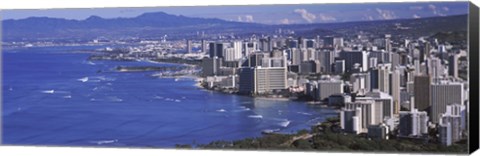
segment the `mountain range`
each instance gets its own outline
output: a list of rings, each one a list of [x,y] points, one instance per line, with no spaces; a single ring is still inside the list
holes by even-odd
[[[256,34],[269,34],[280,28],[294,30],[297,35],[303,35],[307,36],[318,35],[329,35],[348,34],[354,32],[363,31],[375,33],[403,33],[415,35],[432,35],[439,32],[462,31],[466,31],[467,27],[467,15],[459,15],[440,17],[435,17],[416,19],[399,19],[393,20],[371,21],[336,23],[326,23],[279,25],[269,25],[254,23],[247,23],[228,21],[212,18],[196,18],[179,15],[172,15],[161,12],[155,12],[151,13],[145,13],[136,17],[130,18],[115,18],[107,19],[96,16],[92,16],[84,20],[70,20],[58,18],[38,17],[33,17],[15,20],[11,19],[2,21],[3,36],[3,41],[40,40],[63,39],[92,39],[100,36],[116,38],[121,37],[130,37],[153,38],[165,35],[171,36],[182,37],[194,36],[197,32],[202,31],[208,33],[215,33]],[[409,29],[397,29],[403,27]]]

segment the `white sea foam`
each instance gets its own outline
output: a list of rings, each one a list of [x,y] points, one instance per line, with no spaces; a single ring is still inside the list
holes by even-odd
[[[297,112],[297,113],[310,116],[313,115],[311,113],[301,112]]]
[[[107,140],[93,141],[90,143],[94,143],[100,145],[105,144],[109,144],[114,143],[119,141],[116,139],[114,140]]]
[[[181,102],[181,100],[177,99],[176,98],[175,102]]]
[[[124,100],[115,96],[112,97],[107,98],[109,99],[109,101],[117,102],[121,102]]]
[[[217,112],[226,112],[226,110],[224,109],[221,109],[217,110]]]
[[[69,99],[73,97],[70,95],[66,95],[68,96],[63,96],[63,98]]]
[[[55,90],[46,90],[42,91],[42,93],[51,94],[55,93]]]
[[[281,130],[279,129],[266,129],[261,132],[266,133],[271,133],[276,132]]]
[[[154,96],[155,99],[164,99],[164,97],[160,96]]]
[[[287,127],[289,125],[291,121],[287,120],[286,121],[280,122],[279,125],[283,127]]]
[[[9,91],[13,91],[13,88],[11,87],[10,86]]]
[[[247,117],[252,118],[256,118],[261,119],[264,117],[261,115],[250,115]]]
[[[84,77],[76,80],[83,82],[86,82],[90,79],[88,77]]]

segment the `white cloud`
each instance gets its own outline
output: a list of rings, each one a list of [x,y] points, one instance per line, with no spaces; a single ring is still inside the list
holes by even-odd
[[[416,14],[415,15],[414,13],[413,18],[418,19],[416,18],[420,18],[422,17]]]
[[[237,20],[240,22],[251,22],[249,23],[254,22],[254,19],[252,15],[246,15],[242,16],[238,16]]]
[[[412,10],[421,10],[424,8],[421,6],[410,6],[409,9]]]
[[[237,20],[239,21],[237,22],[243,22],[242,16],[238,16]]]
[[[254,22],[254,19],[252,15],[245,15],[245,21],[248,22]]]
[[[433,14],[436,15],[438,14],[437,10],[435,5],[431,4],[429,4],[428,7],[431,11],[432,9]]]
[[[320,20],[325,22],[332,21],[336,21],[337,19],[335,17],[324,14],[319,14],[318,17]]]
[[[285,18],[279,21],[281,22],[279,23],[284,24],[290,24],[291,22],[287,19]]]
[[[310,13],[305,9],[295,9],[294,12],[300,14],[303,19],[310,23],[312,23],[316,18],[316,16],[314,14]]]
[[[362,19],[366,20],[370,20],[371,21],[375,19],[372,17],[372,16],[364,14],[364,17]]]
[[[377,8],[376,9],[377,13],[378,13],[380,18],[388,20],[389,19],[395,19],[397,17],[393,11],[388,10],[384,10]]]

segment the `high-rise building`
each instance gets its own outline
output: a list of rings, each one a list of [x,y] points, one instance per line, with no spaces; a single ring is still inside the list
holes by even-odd
[[[441,114],[445,113],[447,110],[447,105],[456,103],[459,104],[463,104],[465,98],[464,87],[463,83],[455,82],[444,81],[440,81],[436,83],[435,83],[430,86],[430,104],[432,108],[430,114],[430,118],[432,119],[432,123],[433,123],[437,124]]]
[[[287,73],[286,56],[284,55],[280,57],[272,57],[267,53],[256,53],[255,55],[251,55],[250,67],[245,67],[240,69],[239,92],[245,94],[258,94],[271,92],[277,90],[282,90],[287,88]]]
[[[415,108],[419,110],[420,111],[425,111],[429,113],[431,112],[429,110],[431,106],[430,97],[430,85],[431,83],[430,76],[426,75],[419,75],[414,77],[414,91],[413,89],[414,96],[414,100]]]
[[[307,39],[309,40],[305,40],[306,46],[306,48],[316,48],[316,46],[315,42],[316,44],[315,40],[311,39]]]
[[[416,109],[414,109],[410,111],[401,111],[399,112],[400,116],[399,127],[399,136],[408,137],[418,137],[423,135],[428,134],[428,122],[429,118],[426,111],[419,111]]]
[[[255,93],[255,67],[243,67],[239,69],[239,93],[244,94],[251,94]]]
[[[207,76],[214,76],[220,73],[220,68],[222,65],[222,59],[221,59],[217,57],[212,57],[214,58],[204,58],[202,61],[202,76],[206,77]]]
[[[186,43],[186,51],[187,53],[191,53],[192,51],[192,41],[191,40],[187,40]]]
[[[443,65],[440,63],[442,62],[439,58],[433,57],[427,59],[427,72],[432,78],[432,79],[434,82],[443,76],[445,71]]]
[[[357,93],[357,95],[364,95],[368,92],[370,91],[370,75],[367,73],[355,73],[350,76],[350,84],[352,85],[352,89],[353,93]]]
[[[344,92],[344,86],[343,81],[334,79],[330,79],[326,80],[320,80],[316,83],[318,83],[317,91],[318,89],[318,100],[324,100],[328,98],[330,96],[336,94],[340,94]]]
[[[207,53],[207,44],[205,40],[203,38],[201,41],[201,48],[203,53]]]
[[[334,67],[334,73],[337,74],[344,74],[345,72],[345,60],[335,60]]]
[[[321,72],[324,73],[333,73],[333,64],[335,60],[335,55],[333,51],[320,51],[320,50],[315,52],[316,54],[315,60],[319,60],[321,63]]]
[[[339,53],[339,58],[343,60],[345,60],[345,68],[346,72],[350,72],[354,69],[355,65],[357,65],[359,66],[361,71],[367,71],[368,69],[368,53],[365,51],[343,51]]]
[[[274,90],[281,90],[286,89],[287,86],[286,67],[266,67],[268,68],[257,67],[255,70],[255,92],[258,93],[263,93],[270,92]]]
[[[358,108],[350,109],[343,108],[340,113],[340,119],[341,127],[345,132],[358,134],[364,132],[364,129],[362,129],[361,121],[363,121],[362,118],[362,108],[360,107],[356,107]]]
[[[300,73],[303,74],[311,74],[311,73],[315,74],[320,73],[321,68],[321,64],[320,61],[316,60],[311,60],[309,61],[305,61],[300,64]]]
[[[401,92],[400,83],[401,79],[400,72],[399,70],[395,70],[390,73],[390,84],[389,82],[390,88],[389,86],[390,91],[390,95],[392,95],[394,108],[394,114],[398,114],[400,110],[400,105],[401,101],[400,92]]]
[[[209,52],[210,50],[209,54],[210,58],[216,57],[215,56],[219,58],[223,58],[224,49],[228,47],[227,46],[225,43],[218,42],[216,43],[210,43],[209,46]]]
[[[269,56],[266,54],[268,53],[255,53],[251,54],[248,58],[248,67],[253,67],[262,66],[264,58]]]
[[[292,65],[300,65],[301,61],[302,63],[302,57],[303,59],[302,54],[303,54],[302,49],[292,48],[287,51],[290,52],[291,64]]]
[[[439,139],[442,145],[446,146],[450,146],[452,143],[452,127],[450,122],[446,122],[448,123],[440,123],[439,126],[438,130],[439,134]]]
[[[257,42],[244,42],[242,48],[242,55],[247,57],[252,53],[254,53],[257,49]]]
[[[447,114],[442,114],[439,120],[440,125],[449,125],[451,130],[451,140],[452,142],[456,142],[462,139],[461,118],[462,120],[461,116],[457,115]]]
[[[381,123],[383,124],[376,125],[372,125],[368,126],[368,130],[367,137],[371,138],[372,139],[381,140],[385,140],[389,138],[388,136],[389,132],[389,127],[385,124]]]
[[[449,75],[455,78],[458,78],[458,74],[459,68],[458,69],[459,64],[458,60],[459,56],[458,54],[454,54],[449,57],[448,66],[448,71]]]
[[[241,59],[242,57],[241,51],[236,50],[238,49],[232,48],[225,48],[223,54],[225,62],[226,61],[237,61]]]
[[[446,112],[443,114],[458,116],[462,117],[461,118],[461,124],[460,126],[461,130],[466,130],[466,122],[467,117],[466,112],[467,110],[465,105],[454,103],[455,104],[451,104],[447,105]]]
[[[367,126],[380,124],[382,122],[382,118],[381,117],[383,113],[382,110],[382,105],[372,100],[367,100],[365,101],[346,102],[345,105],[345,109],[352,110],[359,108],[361,109],[361,111],[360,115],[358,114],[354,114],[359,117],[360,129],[357,133],[363,133],[367,132]]]
[[[371,87],[372,91],[374,89],[378,89],[383,92],[389,93],[390,92],[389,85],[390,81],[389,80],[390,64],[379,64],[377,68],[372,70],[371,72],[372,74],[370,75],[371,81],[372,86]]]
[[[376,57],[372,57],[370,58],[369,59],[369,68],[376,68],[378,64],[378,59]]]
[[[374,90],[371,92],[366,93],[364,97],[356,97],[356,101],[367,101],[372,100],[381,105],[382,106],[381,115],[383,116],[379,116],[379,120],[382,120],[382,122],[384,118],[393,118],[394,110],[394,108],[392,96],[391,97],[388,93],[382,92],[378,90]]]

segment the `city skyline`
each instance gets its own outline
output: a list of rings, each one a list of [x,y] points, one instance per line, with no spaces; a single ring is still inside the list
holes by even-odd
[[[472,17],[468,12],[469,2],[423,2],[415,3],[322,4],[242,6],[208,6],[186,7],[75,9],[40,10],[45,15],[67,18],[66,12],[77,15],[70,18],[88,18],[79,20],[36,18],[17,20],[8,19],[27,14],[43,15],[24,10],[1,12],[10,16],[3,23],[2,55],[5,59],[3,75],[4,119],[5,142],[16,145],[54,145],[116,147],[143,147],[209,149],[293,149],[327,151],[332,150],[375,151],[402,151],[466,153],[470,139],[469,122],[471,59],[469,46]]]

